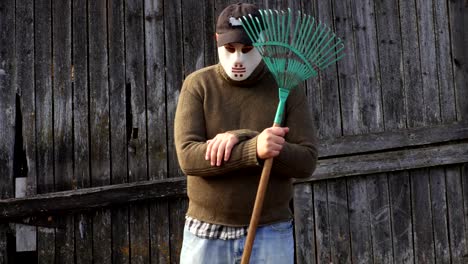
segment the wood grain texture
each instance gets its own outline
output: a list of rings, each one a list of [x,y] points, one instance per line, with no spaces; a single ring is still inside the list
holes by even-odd
[[[465,236],[464,221],[464,211],[460,208],[467,208],[463,204],[463,196],[462,171],[463,165],[457,165],[453,166],[449,166],[445,169],[446,179],[446,190],[447,200],[448,220],[449,234],[450,254],[452,263],[465,263],[468,259],[467,237]]]
[[[14,41],[10,41],[15,38],[15,1],[0,1],[0,94],[0,104],[2,109],[0,112],[0,143],[0,169],[0,199],[14,197],[13,161],[14,147],[15,96],[12,77],[14,73],[13,66],[14,68]],[[0,224],[0,264],[9,264],[7,247],[9,228],[8,224]]]
[[[342,122],[342,131],[343,135],[352,135],[357,134],[353,125],[353,123],[362,123],[362,114],[358,103],[359,91],[359,86],[358,82],[356,52],[354,47],[355,43],[353,20],[351,7],[351,3],[347,1],[333,1],[335,17],[336,34],[342,38],[345,44],[344,52],[346,55],[343,59],[337,62],[339,75],[338,74],[338,79],[340,86],[340,99]]]
[[[336,263],[350,263],[352,258],[351,253],[351,244],[349,214],[346,179],[329,180],[327,185],[328,193],[328,216],[330,232],[329,234],[330,242],[330,248],[331,262]]]
[[[2,111],[0,111],[0,137],[3,139],[0,142],[0,168],[0,198],[14,197],[13,172],[13,160],[14,150],[15,130],[14,130],[16,114],[15,102],[16,94],[14,82],[15,70],[15,59],[13,51],[15,50],[15,44],[13,40],[15,39],[15,29],[14,25],[15,21],[15,3],[11,1],[2,1],[0,12],[0,24],[2,27],[0,38],[0,103],[2,106]]]
[[[468,87],[468,51],[466,48],[466,43],[468,43],[468,33],[465,28],[468,24],[468,6],[465,1],[461,0],[456,1],[447,1],[448,5],[450,21],[451,39],[452,62],[454,74],[454,80],[456,97],[457,115],[458,120],[468,120],[468,89],[465,88]]]
[[[318,115],[320,113],[320,125],[318,133],[321,138],[332,138],[341,136],[342,132],[342,122],[340,102],[340,89],[337,76],[338,76],[337,64],[334,64],[322,72],[320,72],[318,77],[307,80],[307,87],[311,86],[320,85],[319,90],[308,95],[311,98],[316,97],[321,98],[320,102],[316,102],[319,109],[314,109]],[[333,9],[331,1],[318,1],[316,4],[316,19],[334,29],[336,20],[333,15]],[[338,32],[336,37],[340,38],[346,37]],[[311,11],[303,11],[308,14]]]
[[[379,0],[374,2],[375,6],[378,45],[379,65],[380,82],[382,93],[383,115],[385,131],[392,131],[404,128],[406,127],[406,101],[401,99],[405,97],[402,84],[402,77],[400,73],[400,66],[402,63],[402,53],[400,25],[397,0]]]
[[[89,113],[90,117],[89,124],[89,133],[94,136],[90,138],[90,154],[91,182],[93,186],[103,186],[111,184],[110,153],[110,122],[108,74],[108,60],[107,9],[106,2],[102,1],[91,1],[87,5],[88,17],[89,46],[88,48],[89,56],[88,60],[89,66]],[[95,211],[92,221],[93,241],[93,261],[97,263],[112,263],[112,258],[111,245],[112,241],[111,230],[111,211],[104,209]]]
[[[372,243],[371,230],[370,211],[367,194],[366,177],[354,177],[347,180],[348,196],[349,219],[351,246],[351,263],[368,263],[372,262]]]
[[[137,1],[125,1],[125,39],[126,65],[127,117],[128,160],[129,180],[131,182],[148,180],[148,174],[147,139],[146,94],[144,59],[145,54],[144,37],[144,4],[142,0]],[[145,204],[131,205],[129,215],[130,253],[130,261],[133,263],[150,263],[149,224],[148,206]]]
[[[79,210],[106,207],[140,201],[162,198],[172,198],[185,196],[186,190],[186,181],[185,177],[173,178],[155,181],[142,181],[124,184],[120,184],[105,186],[43,194],[15,199],[13,198],[0,200],[0,219],[3,220],[13,217],[21,217],[33,214],[47,213],[57,211]]]
[[[52,9],[51,2],[43,0],[35,2],[35,78],[36,100],[36,138],[37,160],[37,194],[52,192],[54,191],[54,163],[53,140],[53,110],[52,59]],[[55,258],[55,233],[54,229],[46,228],[38,228],[37,241],[38,263],[53,263]]]
[[[414,263],[413,223],[412,222],[411,209],[412,211],[411,202],[411,192],[410,177],[407,171],[399,172],[388,173],[389,195],[391,222],[394,259],[394,263]]]
[[[127,103],[126,93],[125,40],[125,25],[124,3],[120,0],[108,1],[107,10],[107,15],[108,23],[107,27],[108,41],[109,85],[110,142],[111,172],[111,180],[113,184],[121,184],[129,182],[128,177],[127,128]],[[112,262],[118,264],[123,264],[130,263],[130,256],[127,249],[130,249],[129,226],[129,219],[128,206],[124,205],[111,210],[112,234]]]
[[[148,167],[150,180],[155,180],[164,179],[168,176],[167,172],[168,168],[167,159],[167,136],[166,103],[165,68],[164,13],[163,1],[159,0],[155,1],[146,0],[144,3],[145,31],[145,48],[147,97],[152,99],[147,101],[148,133]],[[170,235],[169,222],[169,210],[168,201],[160,200],[150,204],[149,212],[150,252],[150,258],[152,263],[169,263],[170,259],[169,244]]]
[[[311,177],[306,178],[296,179],[294,183],[333,178],[342,177],[393,171],[398,171],[410,169],[452,164],[463,163],[468,162],[468,155],[466,151],[468,143],[460,143],[447,145],[425,147],[409,150],[391,151],[379,153],[350,156],[320,160],[318,162],[317,168]]]
[[[440,103],[437,74],[437,63],[433,63],[436,61],[434,16],[433,18],[433,1],[426,1],[416,0],[416,6],[419,43],[419,47],[421,70],[421,75],[423,91],[423,104],[418,106],[424,113],[425,121],[425,125],[435,124],[440,122],[441,105]],[[447,87],[443,87],[443,89],[447,89]]]
[[[453,81],[454,75],[452,60],[450,32],[449,20],[450,20],[447,1],[433,1],[435,43],[437,68],[438,86],[440,101],[440,118],[443,123],[451,122],[457,120],[456,102],[455,91],[455,86]],[[458,36],[454,36],[454,41],[457,41]]]
[[[453,141],[463,140],[468,138],[468,125],[462,122],[433,126],[429,126],[421,128],[404,129],[396,131],[350,136],[340,137],[327,140],[321,140],[318,147],[320,159],[326,158],[332,156],[354,155],[359,153],[383,151],[393,149],[415,147],[424,145],[437,144]]]
[[[313,196],[313,190],[311,184],[306,183],[301,185],[296,185],[294,189],[294,212],[295,226],[296,252],[296,260],[298,263],[311,264],[316,263],[315,248],[316,248],[315,241],[315,226]]]
[[[423,91],[419,49],[420,49],[418,38],[416,8],[414,1],[409,1],[399,0],[399,10],[400,24],[402,35],[401,34],[403,61],[402,69],[403,87],[405,94],[407,123],[407,127],[420,127],[425,125],[424,122],[425,121],[423,108],[421,107],[424,103],[423,98],[424,98]]]
[[[317,263],[331,263],[331,241],[330,234],[331,230],[328,210],[329,206],[328,197],[328,187],[327,181],[320,181],[313,184],[314,202],[314,212],[315,216],[314,220],[315,224],[315,231],[316,257]]]
[[[379,67],[375,20],[374,2],[370,0],[366,0],[357,5],[350,2],[352,17],[352,28],[355,40],[355,50],[356,70],[358,86],[353,89],[358,89],[357,96],[352,103],[358,105],[361,118],[348,125],[353,134],[359,134],[373,132],[383,131],[382,97],[379,83],[380,78],[378,68]]]
[[[17,113],[17,120],[22,124],[16,124],[16,130],[22,129],[19,133],[16,139],[18,145],[20,142],[24,145],[19,146],[21,150],[20,160],[16,160],[20,170],[16,177],[27,177],[26,181],[26,195],[36,194],[37,190],[36,161],[36,143],[35,138],[36,134],[35,123],[35,100],[34,77],[34,8],[33,1],[23,1],[16,5],[16,45],[17,71],[16,84],[18,96],[19,95],[16,108],[21,110]],[[21,157],[23,154],[26,157]]]
[[[434,240],[433,228],[432,221],[427,221],[432,218],[434,213],[432,212],[430,195],[429,174],[429,169],[419,169],[411,172],[411,178],[412,212],[412,216],[414,236],[414,245],[415,263],[435,263]]]
[[[178,165],[174,142],[174,119],[177,102],[184,76],[190,73],[184,71],[184,48],[185,44],[188,40],[184,39],[183,28],[182,21],[183,23],[182,10],[183,4],[181,0],[164,1],[164,7],[165,21],[164,25],[165,39],[165,54],[166,62],[171,62],[166,64],[167,69],[166,80],[166,108],[168,157],[168,172],[171,177],[184,176]],[[182,244],[183,234],[184,218],[187,206],[187,202],[181,199],[177,199],[169,202],[170,250],[170,263],[178,263]],[[193,62],[194,58],[188,58]]]
[[[87,27],[82,26],[88,24],[88,16],[85,0],[81,0],[72,2],[72,14],[73,18],[72,25],[72,56],[73,66],[72,70],[73,92],[73,125],[74,129],[73,134],[74,165],[73,188],[87,188],[91,186],[90,151],[89,110],[88,61],[88,32]],[[93,258],[93,248],[89,246],[93,243],[92,220],[90,214],[78,214],[74,216],[75,240],[75,255],[77,264],[87,263],[91,263]]]
[[[71,1],[66,1],[59,4],[56,2],[52,4],[52,39],[53,43],[52,52],[53,74],[53,88],[52,92],[53,96],[53,139],[54,161],[54,189],[59,191],[73,189],[73,173],[73,111],[72,104],[73,96],[72,85],[71,36],[72,32],[71,17]],[[70,263],[74,261],[74,225],[72,216],[68,215],[59,220],[66,228],[56,228],[55,233],[55,261],[58,262]]]
[[[431,204],[433,215],[432,221],[434,228],[434,234],[435,258],[436,263],[451,263],[450,257],[449,234],[449,229],[447,215],[447,210],[446,177],[444,168],[438,168],[431,168],[429,171],[430,193]]]
[[[389,194],[389,182],[387,174],[378,174],[378,175],[367,176],[367,192],[370,215],[370,228],[372,240],[372,263],[394,263],[393,254],[394,256],[392,239],[391,214]]]

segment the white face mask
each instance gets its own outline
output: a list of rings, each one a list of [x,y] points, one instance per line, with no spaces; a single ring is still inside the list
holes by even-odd
[[[218,54],[220,62],[227,75],[233,80],[237,81],[241,81],[247,79],[252,73],[260,63],[262,59],[257,49],[252,46],[247,46],[243,44],[239,43],[230,43],[225,45],[218,48]]]

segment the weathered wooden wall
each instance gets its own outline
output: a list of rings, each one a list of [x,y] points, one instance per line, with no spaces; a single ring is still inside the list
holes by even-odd
[[[26,222],[37,226],[37,243],[32,257],[43,263],[177,263],[181,245],[186,200],[183,177],[178,167],[173,142],[173,118],[179,91],[185,75],[217,61],[214,28],[217,16],[225,6],[236,1],[222,0],[131,0],[63,0],[0,0],[0,200],[1,219],[10,219],[0,224],[0,264],[18,262],[22,254],[15,253],[14,225],[6,222]],[[385,0],[358,0],[288,1],[258,0],[253,2],[264,8],[293,8],[312,14],[335,29],[345,41],[347,56],[317,79],[306,81],[305,87],[321,140],[320,164],[313,177],[295,182],[296,263],[468,263],[468,146],[468,3],[464,0],[423,1]],[[15,198],[15,179],[26,177],[28,198]]]

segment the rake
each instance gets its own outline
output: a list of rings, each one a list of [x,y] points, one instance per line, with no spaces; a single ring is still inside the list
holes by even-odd
[[[261,55],[263,60],[274,77],[279,89],[279,101],[273,126],[281,126],[286,102],[290,91],[307,79],[317,76],[319,72],[343,58],[344,42],[337,37],[328,26],[318,21],[311,16],[299,12],[294,16],[290,9],[284,11],[270,10],[260,10],[260,18],[249,15],[242,17],[242,25],[255,47]],[[253,211],[250,222],[241,263],[245,264],[249,263],[251,253],[256,231],[258,224],[273,162],[273,158],[265,160],[260,180]]]

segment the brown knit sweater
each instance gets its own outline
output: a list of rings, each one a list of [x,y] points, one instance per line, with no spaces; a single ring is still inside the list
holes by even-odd
[[[240,82],[229,79],[220,64],[204,68],[189,75],[184,82],[178,102],[175,119],[175,142],[178,158],[181,168],[188,177],[187,182],[189,201],[188,215],[204,222],[232,226],[246,226],[249,222],[262,169],[262,161],[257,159],[256,151],[257,135],[266,128],[272,125],[278,102],[278,89],[273,77],[262,62],[248,79]],[[315,131],[304,91],[298,88],[291,92],[287,102],[283,124],[291,129],[285,138],[286,142],[279,156],[274,159],[270,180],[264,202],[260,224],[273,223],[291,218],[289,203],[292,197],[292,187],[291,178],[309,177],[315,169],[317,156]],[[205,159],[207,140],[227,131],[237,135],[240,140],[233,150],[229,161],[223,163],[220,167],[212,166]]]

